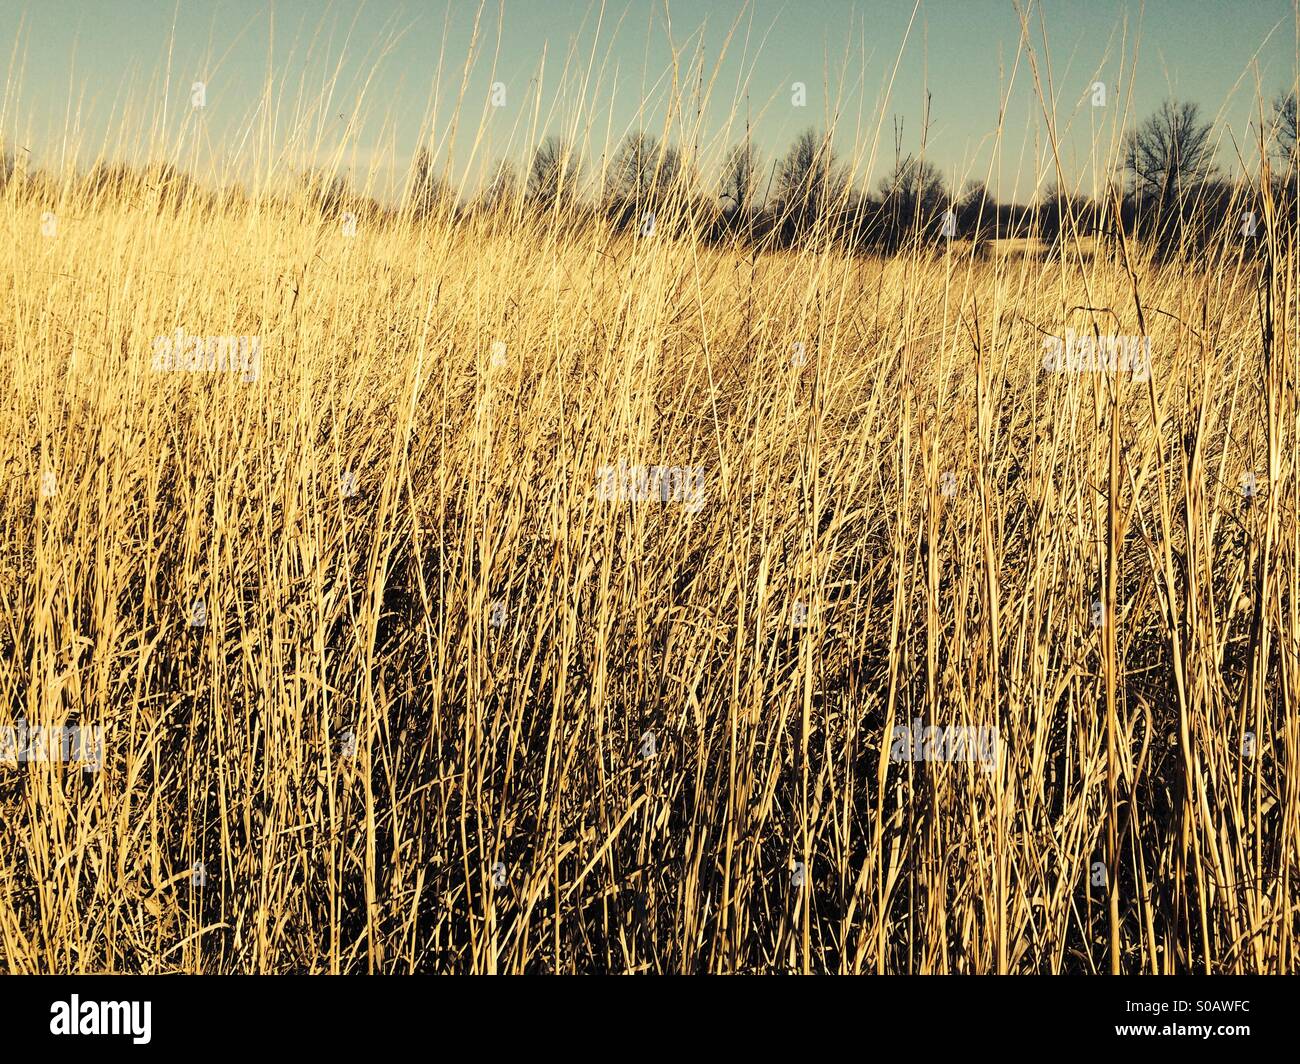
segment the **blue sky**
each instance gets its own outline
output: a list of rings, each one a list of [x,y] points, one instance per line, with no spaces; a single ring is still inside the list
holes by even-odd
[[[998,198],[1028,201],[1048,167],[1046,125],[1013,0],[926,0],[914,10],[911,0],[721,0],[632,0],[626,3],[520,0],[484,5],[464,0],[269,3],[264,0],[114,0],[0,0],[0,41],[12,41],[0,111],[0,138],[38,165],[162,156],[202,174],[241,179],[315,165],[334,166],[381,196],[393,195],[419,144],[431,144],[464,189],[478,185],[498,157],[524,160],[545,133],[565,134],[582,143],[589,170],[598,169],[602,153],[638,124],[690,141],[707,173],[748,124],[767,165],[805,126],[825,127],[838,110],[835,141],[842,155],[859,158],[858,177],[873,184],[893,162],[897,119],[903,153],[919,151],[928,90],[931,116],[925,153],[954,183],[987,178]],[[1230,170],[1253,141],[1257,91],[1268,99],[1296,84],[1297,20],[1292,0],[1251,0],[1243,5],[1194,0],[1050,0],[1026,3],[1044,92],[1049,67],[1065,170],[1087,192],[1105,175],[1102,163],[1117,134],[1170,96],[1197,101],[1218,126],[1219,161]],[[1099,79],[1107,85],[1107,106],[1092,108],[1088,88]],[[206,85],[203,109],[189,105],[193,82]],[[490,106],[494,82],[504,85],[504,107]],[[794,82],[806,84],[806,106],[794,106]],[[1006,97],[1003,131],[997,138],[1000,103]]]

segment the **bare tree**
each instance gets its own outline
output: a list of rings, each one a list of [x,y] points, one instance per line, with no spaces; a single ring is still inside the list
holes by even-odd
[[[543,207],[549,207],[571,201],[575,196],[581,173],[581,160],[566,141],[556,137],[549,137],[535,150],[529,170],[527,184],[527,195],[530,200]]]
[[[302,188],[309,201],[318,207],[323,215],[332,215],[338,213],[349,196],[348,182],[345,176],[322,169],[310,168],[302,174],[300,179]]]
[[[1297,97],[1295,93],[1280,95],[1274,104],[1274,127],[1279,151],[1285,161],[1289,161],[1295,156],[1298,144],[1297,127]]]
[[[1160,205],[1180,203],[1212,177],[1215,171],[1209,124],[1200,120],[1198,104],[1168,101],[1128,136],[1125,146],[1124,167],[1130,178],[1132,191],[1139,199],[1152,198]]]
[[[722,179],[719,196],[721,209],[726,217],[733,220],[748,219],[759,205],[760,191],[758,185],[758,156],[750,141],[746,140],[731,149],[724,162]]]
[[[453,199],[452,193],[444,181],[435,173],[431,157],[427,149],[421,147],[414,158],[410,191],[411,210],[418,216],[424,216],[450,205]]]
[[[882,215],[885,231],[883,235],[890,246],[896,246],[908,231],[923,232],[949,199],[944,179],[938,168],[924,159],[916,158],[909,154],[896,161],[893,171],[880,180],[878,188],[882,203]]]
[[[1040,236],[1050,242],[1065,238],[1071,231],[1071,219],[1080,234],[1089,234],[1095,231],[1098,221],[1096,204],[1085,195],[1054,181],[1042,191],[1032,215],[1040,227]]]
[[[982,181],[973,180],[968,182],[955,208],[957,223],[963,235],[969,235],[977,249],[982,249],[996,238],[999,209],[995,198]]]
[[[638,132],[627,136],[613,157],[606,175],[606,200],[616,210],[623,211],[630,207],[641,208],[661,204],[666,201],[673,189],[687,180],[687,173],[681,154],[674,146],[660,144],[656,137]]]
[[[927,217],[937,211],[947,198],[945,181],[939,169],[928,161],[908,155],[897,162],[892,173],[881,179],[878,187],[882,199],[895,201],[913,209],[919,207],[923,217]]]
[[[502,210],[507,208],[517,200],[519,189],[519,177],[515,166],[510,160],[501,160],[497,165],[492,178],[482,195],[481,200],[483,208],[489,210]]]
[[[800,134],[777,166],[774,194],[778,215],[782,222],[793,227],[795,234],[804,233],[829,213],[842,176],[837,172],[836,159],[829,137],[809,128]]]

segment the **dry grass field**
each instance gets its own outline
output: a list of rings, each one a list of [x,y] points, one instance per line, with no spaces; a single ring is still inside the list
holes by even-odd
[[[828,240],[783,248],[701,239],[676,199],[649,233],[551,209],[363,216],[353,236],[306,194],[166,198],[158,185],[67,180],[36,192],[15,180],[0,192],[0,464],[0,726],[101,728],[102,749],[94,765],[50,758],[0,766],[0,969],[11,972],[799,972],[892,973],[1293,972],[1300,968],[1300,719],[1296,219],[1270,212],[1255,246],[1161,260],[1137,240],[1075,241],[1054,257],[907,246],[894,255],[854,254]],[[1045,370],[1044,339],[1067,332],[1150,337],[1150,375]],[[991,758],[891,759],[900,727],[997,729]],[[671,469],[634,498],[608,479],[618,465]]]

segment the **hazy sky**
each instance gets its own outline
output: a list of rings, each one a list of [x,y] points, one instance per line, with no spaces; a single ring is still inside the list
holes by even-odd
[[[0,41],[13,41],[0,111],[0,138],[38,165],[161,156],[202,173],[239,177],[335,162],[355,182],[385,196],[405,176],[417,145],[431,143],[458,182],[472,188],[502,155],[523,161],[543,133],[567,134],[583,145],[589,171],[598,170],[602,153],[639,122],[658,134],[673,99],[672,139],[694,143],[706,174],[749,124],[767,166],[801,128],[826,126],[838,107],[835,145],[873,185],[893,163],[895,118],[902,123],[902,152],[919,152],[927,89],[931,99],[927,154],[955,184],[987,177],[997,198],[1027,201],[1050,164],[1043,113],[1013,0],[927,0],[923,3],[840,0],[632,0],[626,3],[514,0],[482,6],[468,0],[317,2],[113,0],[0,0]],[[1044,94],[1049,73],[1066,174],[1090,191],[1117,133],[1171,96],[1196,101],[1218,125],[1219,161],[1233,170],[1237,149],[1251,157],[1258,92],[1268,100],[1296,83],[1297,19],[1294,0],[1149,0],[1144,5],[1113,0],[1025,0]],[[1098,79],[1107,85],[1107,106],[1093,108],[1089,88]],[[193,82],[205,82],[205,107],[190,106]],[[806,84],[806,107],[794,106],[794,82]],[[492,107],[492,83],[504,86],[504,106]],[[1000,143],[997,134],[1002,97],[1007,100]],[[476,17],[479,37],[467,72]]]

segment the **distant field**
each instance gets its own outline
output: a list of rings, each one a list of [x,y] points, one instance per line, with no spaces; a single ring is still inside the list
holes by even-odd
[[[986,249],[990,255],[997,258],[1012,258],[1023,257],[1039,259],[1048,257],[1054,253],[1059,253],[1059,244],[1034,237],[1020,237],[1018,238],[1001,238],[987,242]],[[1086,257],[1091,255],[1097,250],[1098,242],[1094,237],[1080,237],[1077,246],[1077,251]],[[953,241],[954,247],[959,253],[968,253],[971,246],[970,239],[958,239]],[[1069,239],[1069,250],[1073,253],[1076,249],[1075,241]]]

